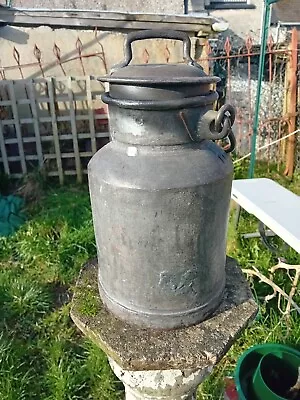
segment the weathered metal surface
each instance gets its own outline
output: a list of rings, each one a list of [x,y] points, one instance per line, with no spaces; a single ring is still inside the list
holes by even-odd
[[[158,327],[171,327],[191,324],[206,317],[220,302],[225,280],[224,272],[227,222],[232,173],[231,163],[222,150],[212,143],[203,142],[199,144],[152,149],[149,151],[148,146],[131,146],[113,141],[94,156],[89,165],[89,179],[94,222],[98,252],[100,289],[102,297],[111,310],[121,317],[135,322]]]
[[[165,108],[155,107],[155,102],[160,103],[158,99],[149,103],[138,100],[132,105],[116,103],[109,107],[111,142],[95,155],[89,164],[89,182],[99,262],[99,288],[104,303],[119,317],[138,324],[159,328],[171,328],[195,323],[207,317],[220,303],[225,283],[225,254],[228,213],[233,169],[231,159],[215,143],[203,140],[202,133],[206,138],[217,114],[212,109],[214,100],[210,91],[201,97],[206,98],[205,106],[194,96],[195,103],[190,108],[181,98],[174,108],[172,96],[173,88],[169,85],[170,99],[165,99]],[[148,79],[142,87],[154,87],[158,91],[162,85],[159,73],[149,83]],[[223,136],[229,133],[231,121],[227,115],[220,126],[229,123],[228,130]],[[215,130],[215,138],[211,132],[210,139],[220,138]],[[111,92],[118,83],[114,81],[111,85]],[[208,114],[205,124],[198,124]],[[148,64],[140,67],[151,70]],[[200,68],[194,65],[196,72]],[[138,104],[144,104],[141,110]],[[153,34],[148,31],[148,38]]]

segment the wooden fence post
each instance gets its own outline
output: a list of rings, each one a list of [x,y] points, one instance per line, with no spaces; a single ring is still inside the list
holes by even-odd
[[[298,33],[296,27],[292,31],[292,36],[290,46],[289,45],[290,54],[287,73],[288,75],[288,87],[287,98],[288,132],[291,133],[296,130],[296,122],[297,100],[297,71]],[[288,138],[287,152],[286,155],[286,168],[283,174],[291,178],[293,176],[295,159],[296,141],[296,135],[293,135]]]

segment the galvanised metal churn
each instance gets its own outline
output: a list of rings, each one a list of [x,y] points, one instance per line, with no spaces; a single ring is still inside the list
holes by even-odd
[[[233,168],[231,159],[227,153],[234,149],[234,137],[231,130],[234,119],[234,109],[230,106],[223,106],[219,112],[213,111],[213,104],[218,96],[211,88],[220,78],[207,76],[201,67],[192,60],[190,54],[191,43],[187,34],[181,32],[153,30],[128,34],[125,44],[125,60],[111,71],[110,75],[100,78],[101,82],[109,82],[109,92],[102,95],[102,100],[108,104],[111,141],[94,155],[88,166],[89,183],[99,267],[98,281],[101,298],[108,309],[118,317],[141,326],[166,329],[194,324],[203,320],[217,308],[222,298],[225,284],[226,236]],[[152,38],[176,39],[183,42],[184,63],[129,65],[132,58],[132,42]],[[229,143],[225,151],[213,141],[229,136]]]

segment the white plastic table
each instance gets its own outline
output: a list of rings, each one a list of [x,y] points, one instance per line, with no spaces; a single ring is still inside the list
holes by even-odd
[[[233,183],[231,197],[238,205],[249,213],[253,215],[291,247],[300,253],[300,197],[270,179],[262,178],[250,179],[234,180]]]

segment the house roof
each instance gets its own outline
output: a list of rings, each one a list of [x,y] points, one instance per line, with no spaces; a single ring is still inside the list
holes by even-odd
[[[279,0],[278,2],[273,4],[273,22],[281,22],[285,23],[289,22],[296,23],[300,23],[300,4],[299,0]]]

